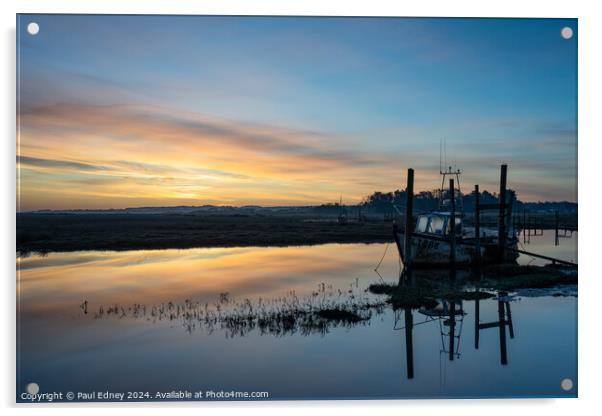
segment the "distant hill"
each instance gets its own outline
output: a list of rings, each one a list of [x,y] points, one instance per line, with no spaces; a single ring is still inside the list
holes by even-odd
[[[310,206],[277,206],[273,207],[252,205],[242,206],[222,206],[210,205],[188,206],[148,207],[137,207],[117,209],[79,209],[45,210],[31,211],[22,213],[31,214],[39,213],[46,214],[169,214],[194,215],[238,215],[293,216],[339,216],[342,211],[354,215],[373,215],[392,214],[396,212],[395,207],[401,209],[406,203],[406,193],[403,189],[390,192],[376,192],[366,197],[362,203],[348,205],[336,203],[328,203]],[[576,213],[578,208],[577,203],[565,201],[551,201],[525,202],[515,199],[513,207],[514,212],[520,212],[524,209],[529,212],[552,212],[557,210],[561,213]],[[414,208],[416,212],[436,210],[438,203],[438,191],[422,191],[414,195]],[[464,211],[469,213],[474,211],[475,192],[463,196]],[[482,204],[498,203],[497,195],[484,190],[479,197]]]

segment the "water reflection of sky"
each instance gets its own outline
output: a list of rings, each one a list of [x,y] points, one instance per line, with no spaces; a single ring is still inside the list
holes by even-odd
[[[559,245],[555,246],[555,234],[553,230],[538,230],[538,235],[529,236],[529,234],[520,233],[519,238],[519,249],[560,259],[577,263],[578,261],[578,253],[577,249],[578,239],[578,232],[559,232]],[[534,258],[527,255],[522,255],[519,259],[519,264],[544,265],[550,261]]]
[[[251,332],[242,337],[229,338],[220,328],[210,335],[206,331],[186,332],[178,322],[153,323],[143,319],[92,319],[78,308],[83,300],[88,300],[91,310],[101,304],[150,304],[187,299],[214,301],[225,291],[233,298],[279,297],[293,289],[300,294],[312,292],[322,282],[344,289],[358,282],[360,289],[380,278],[372,271],[385,251],[385,245],[330,245],[311,247],[203,249],[152,251],[54,253],[20,259],[20,336],[18,390],[31,380],[39,383],[43,391],[109,389],[113,391],[195,389],[269,391],[272,398],[322,398],[574,396],[577,391],[563,392],[558,385],[565,376],[577,380],[577,299],[573,297],[519,297],[511,302],[515,339],[507,339],[508,365],[500,365],[500,339],[498,327],[480,331],[479,349],[474,348],[475,302],[462,302],[465,314],[459,339],[459,358],[450,361],[442,350],[445,346],[438,321],[418,325],[425,317],[413,310],[414,379],[407,379],[406,337],[390,308],[367,324],[351,328],[334,327],[324,336],[272,336]],[[390,246],[379,270],[385,280],[395,282],[399,266],[394,246]],[[480,301],[480,323],[498,320],[497,300]],[[533,238],[526,250],[539,252]],[[563,240],[561,245],[577,240]]]
[[[39,309],[69,307],[75,302],[81,302],[86,299],[92,303],[124,302],[153,303],[191,298],[202,301],[216,300],[220,293],[227,292],[233,297],[264,297],[277,296],[294,289],[301,293],[315,290],[318,284],[324,282],[344,288],[358,279],[373,278],[377,276],[367,275],[375,266],[383,252],[384,245],[342,245],[332,244],[317,247],[259,248],[209,248],[205,249],[109,252],[50,253],[45,258],[33,257],[19,259],[20,274],[21,306],[23,312]],[[383,272],[394,276],[399,267],[397,263],[383,265]],[[395,254],[392,246],[389,253],[391,260]]]

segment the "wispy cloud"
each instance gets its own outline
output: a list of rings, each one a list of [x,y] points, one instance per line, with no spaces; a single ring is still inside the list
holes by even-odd
[[[575,20],[499,19],[439,19],[295,18],[72,16],[35,16],[45,29],[44,36],[24,37],[20,46],[19,133],[20,200],[22,209],[187,204],[313,204],[336,200],[342,194],[346,202],[355,202],[376,190],[386,191],[403,187],[407,167],[416,168],[416,189],[431,189],[438,186],[438,146],[440,138],[447,138],[451,157],[464,170],[463,184],[479,183],[483,188],[496,189],[499,163],[510,163],[510,186],[529,199],[573,199],[576,174],[576,43],[559,37],[559,25],[576,24]]]
[[[128,105],[104,106],[59,104],[32,108],[21,115],[21,139],[28,144],[17,163],[29,173],[22,177],[22,196],[28,206],[35,205],[36,194],[47,192],[77,192],[77,187],[85,182],[90,205],[95,206],[103,197],[122,198],[121,206],[131,206],[135,201],[164,200],[163,205],[173,203],[226,203],[230,204],[261,203],[265,204],[320,203],[334,199],[343,192],[349,200],[357,201],[379,185],[395,187],[399,177],[398,158],[393,155],[361,152],[345,146],[344,138],[314,131],[227,120],[191,113],[176,113],[157,107]],[[119,183],[95,178],[121,178]],[[47,184],[47,190],[42,190],[42,183]]]
[[[54,170],[81,171],[108,171],[110,168],[103,166],[65,160],[59,160],[38,158],[21,155],[22,156],[17,155],[17,163],[22,166],[48,168]]]
[[[272,163],[264,168],[278,170],[282,173],[294,171],[313,171],[317,166],[329,170],[352,167],[375,166],[391,160],[388,155],[364,154],[346,148],[345,141],[338,137],[314,131],[286,128],[256,123],[230,121],[192,113],[176,113],[162,108],[123,105],[109,106],[99,106],[80,104],[59,104],[30,109],[22,114],[21,121],[24,132],[52,132],[45,137],[50,140],[71,137],[75,139],[70,145],[77,146],[81,143],[85,146],[94,144],[87,137],[104,140],[117,148],[147,145],[144,155],[156,149],[164,148],[169,151],[194,150],[198,152],[195,156],[201,159],[211,156],[217,159],[235,159],[222,150],[229,148],[237,152],[253,153],[255,157],[272,159]],[[175,168],[173,164],[155,164],[147,162],[139,162],[135,160],[118,163],[143,170],[158,171]],[[302,163],[290,164],[287,155]]]
[[[438,185],[436,166],[438,149],[416,138],[426,134],[416,130],[400,131],[400,153],[388,153],[364,146],[350,146],[348,138],[318,131],[227,120],[201,114],[175,111],[153,106],[115,105],[56,104],[31,108],[21,115],[22,140],[27,144],[18,160],[20,166],[29,170],[32,174],[23,176],[22,196],[26,207],[41,207],[36,201],[45,192],[76,194],[85,183],[86,205],[92,207],[109,204],[124,206],[153,203],[163,205],[190,203],[245,204],[308,204],[323,203],[343,194],[349,202],[355,202],[376,190],[389,190],[403,187],[403,173],[408,166],[418,169],[417,187],[430,190]],[[565,150],[574,147],[573,130],[556,127],[553,132],[540,130],[549,126],[530,123],[527,129],[531,135],[529,139],[500,140],[495,137],[472,142],[465,139],[452,146],[461,167],[468,167],[465,182],[479,183],[485,188],[496,189],[497,170],[491,168],[504,162],[511,164],[513,178],[530,177],[538,186],[523,187],[522,197],[546,200],[545,195],[561,196],[573,185],[562,178],[574,176],[574,164],[561,164],[567,156]],[[549,150],[551,146],[562,146],[561,150],[542,158],[533,152]],[[515,134],[520,123],[504,123],[497,131],[509,129]],[[34,172],[45,174],[42,178]]]

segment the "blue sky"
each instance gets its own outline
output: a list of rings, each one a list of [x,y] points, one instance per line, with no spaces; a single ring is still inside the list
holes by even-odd
[[[18,31],[20,117],[21,191],[23,208],[95,207],[205,203],[278,205],[328,202],[341,196],[354,203],[373,191],[403,188],[406,168],[415,167],[418,189],[430,189],[438,185],[439,142],[446,139],[449,158],[464,170],[463,183],[495,190],[501,162],[510,164],[509,183],[524,200],[576,200],[577,90],[577,19],[479,19],[146,16],[20,15]],[[40,34],[31,37],[24,29],[31,20],[40,23]],[[567,25],[575,34],[567,41],[559,33]],[[56,196],[56,188],[64,189],[66,194]]]

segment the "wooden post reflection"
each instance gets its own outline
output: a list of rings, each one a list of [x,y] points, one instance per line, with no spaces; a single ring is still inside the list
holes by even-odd
[[[507,353],[506,336],[506,332],[505,327],[506,323],[505,319],[504,302],[498,300],[498,316],[499,320],[498,324],[499,330],[499,341],[500,345],[501,365],[507,365]]]
[[[475,321],[474,330],[475,334],[474,335],[475,349],[479,349],[479,340],[480,330],[479,326],[480,320],[480,302],[477,298],[477,300],[475,300]]]
[[[506,314],[509,331],[510,338],[514,340],[514,332],[512,318],[510,307],[510,303],[509,302],[505,302],[506,310]]]
[[[455,317],[455,302],[451,301],[453,302],[450,302],[450,323],[449,342],[450,346],[449,347],[449,361],[453,361],[454,357],[455,343],[455,324],[456,326]]]
[[[412,312],[410,308],[404,308],[405,318],[405,331],[406,353],[407,375],[408,379],[413,379],[414,377],[413,347],[413,317]]]
[[[508,365],[506,326],[508,327],[509,335],[512,340],[514,337],[514,331],[510,306],[510,302],[506,301],[498,300],[498,321],[480,324],[480,304],[479,300],[475,300],[475,319],[474,323],[475,337],[475,349],[479,349],[480,331],[484,329],[493,328],[497,327],[499,331],[500,361],[502,365]]]

